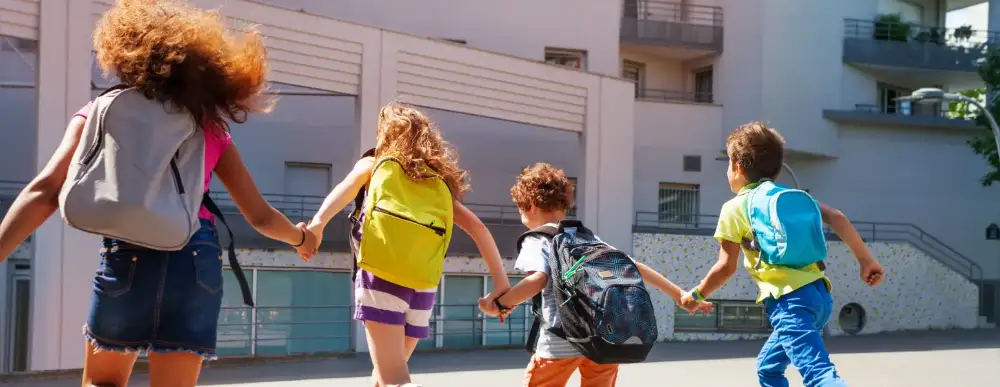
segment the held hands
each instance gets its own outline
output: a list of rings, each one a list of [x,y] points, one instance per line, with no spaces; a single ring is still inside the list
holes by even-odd
[[[502,313],[501,312],[496,304],[495,300],[502,295],[494,292],[484,297],[479,299],[479,308],[481,312],[490,317],[498,317],[501,323],[505,322],[506,317],[510,315],[517,306],[511,307]]]
[[[303,236],[302,243],[298,246],[293,246],[302,259],[308,261],[315,255],[321,241],[321,233],[318,235],[308,228],[305,223],[301,222],[295,226],[302,231]]]
[[[697,312],[701,312],[706,315],[710,313],[714,310],[714,306],[712,303],[705,301],[697,301],[691,293],[692,292],[686,292],[680,299],[676,301],[679,306],[687,311],[694,316]]]

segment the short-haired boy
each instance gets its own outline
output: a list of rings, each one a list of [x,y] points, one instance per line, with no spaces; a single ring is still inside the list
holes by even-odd
[[[598,364],[582,356],[568,341],[548,332],[547,328],[558,323],[558,313],[549,276],[551,272],[546,259],[551,249],[549,241],[540,235],[525,239],[515,265],[517,269],[529,273],[525,278],[496,300],[508,309],[530,300],[541,291],[543,323],[535,351],[525,375],[524,386],[537,387],[564,387],[575,370],[579,369],[583,385],[590,387],[615,386],[618,372],[618,364]],[[520,211],[522,223],[531,230],[547,224],[555,225],[566,218],[566,211],[573,206],[574,188],[562,170],[545,163],[537,163],[523,170],[511,190],[512,198]],[[684,291],[649,267],[641,263],[636,263],[644,282],[652,285],[679,302]],[[495,317],[499,312],[494,300],[498,295],[493,294],[480,300],[480,307],[484,313]],[[697,311],[708,313],[712,308],[712,304],[705,302],[691,302],[687,308],[690,313]]]
[[[776,130],[760,122],[752,122],[741,126],[727,137],[726,147],[729,158],[727,174],[730,187],[737,195],[723,205],[714,237],[721,243],[718,261],[699,285],[683,296],[683,303],[691,306],[720,289],[737,270],[741,247],[745,258],[744,265],[760,289],[757,301],[765,305],[773,331],[757,357],[757,369],[760,385],[766,387],[789,386],[784,374],[789,363],[801,372],[805,386],[846,386],[837,373],[823,342],[821,331],[831,316],[833,303],[830,293],[831,283],[817,262],[799,269],[759,262],[760,253],[743,246],[742,241],[752,239],[753,234],[746,208],[747,193],[765,179],[776,180],[783,166],[784,140]],[[822,218],[850,248],[860,265],[861,279],[871,286],[880,285],[884,270],[871,254],[854,227],[844,214],[832,207],[820,203]]]

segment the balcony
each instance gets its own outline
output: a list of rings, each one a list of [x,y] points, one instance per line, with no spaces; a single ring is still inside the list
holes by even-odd
[[[659,102],[705,103],[709,104],[713,103],[713,93],[707,92],[690,92],[662,89],[657,89],[637,88],[636,93],[636,98],[640,100]]]
[[[878,67],[888,67],[900,69],[933,70],[974,73],[978,67],[977,61],[983,57],[987,42],[996,40],[998,36],[997,32],[978,31],[967,28],[952,29],[940,27],[866,20],[846,19],[844,23],[844,47],[843,58],[845,62]],[[936,83],[925,79],[923,84],[932,84]],[[925,70],[921,74],[928,74]]]
[[[680,59],[689,59],[702,56],[721,53],[723,48],[723,15],[721,7],[695,5],[651,0],[625,0],[621,27],[620,40],[623,45],[651,47],[662,56]]]
[[[980,130],[975,121],[959,118],[952,118],[950,112],[935,108],[925,108],[919,107],[912,109],[904,103],[897,109],[893,107],[882,107],[871,104],[856,104],[854,109],[828,109],[823,111],[823,117],[839,123],[887,126],[905,126],[940,129]]]

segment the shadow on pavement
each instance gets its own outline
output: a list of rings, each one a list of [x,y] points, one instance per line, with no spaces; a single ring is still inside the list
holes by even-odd
[[[987,330],[959,331],[925,331],[863,336],[828,338],[828,346],[834,354],[925,351],[1000,348],[1000,329]],[[364,353],[350,358],[304,361],[293,363],[265,364],[239,368],[231,367],[205,370],[198,385],[220,385],[253,382],[268,382],[363,377],[371,374],[371,362]],[[529,354],[520,349],[504,350],[482,350],[463,352],[417,352],[409,363],[412,373],[436,373],[512,369],[522,369],[528,364]],[[716,342],[673,342],[656,345],[646,362],[671,362],[743,358],[754,359],[761,346],[761,341],[722,341]]]

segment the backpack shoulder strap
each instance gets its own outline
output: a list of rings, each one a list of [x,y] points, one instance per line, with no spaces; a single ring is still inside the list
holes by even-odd
[[[528,237],[535,236],[539,236],[543,237],[547,239],[552,239],[556,235],[561,232],[561,228],[556,226],[550,225],[544,225],[537,228],[528,231],[520,235],[517,240],[517,252],[520,253],[523,243]]]
[[[367,193],[364,185],[359,190],[353,201],[354,205],[354,210],[350,213],[349,220],[353,223],[359,222],[359,217],[364,205],[364,201]],[[352,283],[356,280],[356,276],[359,269],[356,256],[352,257],[353,264],[352,269]],[[375,157],[375,148],[371,148],[363,153],[360,159],[363,159],[367,157]],[[350,239],[352,236],[348,235]]]
[[[202,203],[214,216],[226,226],[229,238],[227,249],[229,264],[239,284],[245,305],[253,308],[254,304],[251,289],[236,257],[233,234],[230,227],[226,221],[222,212],[210,196],[209,192],[205,192],[203,196]]]

